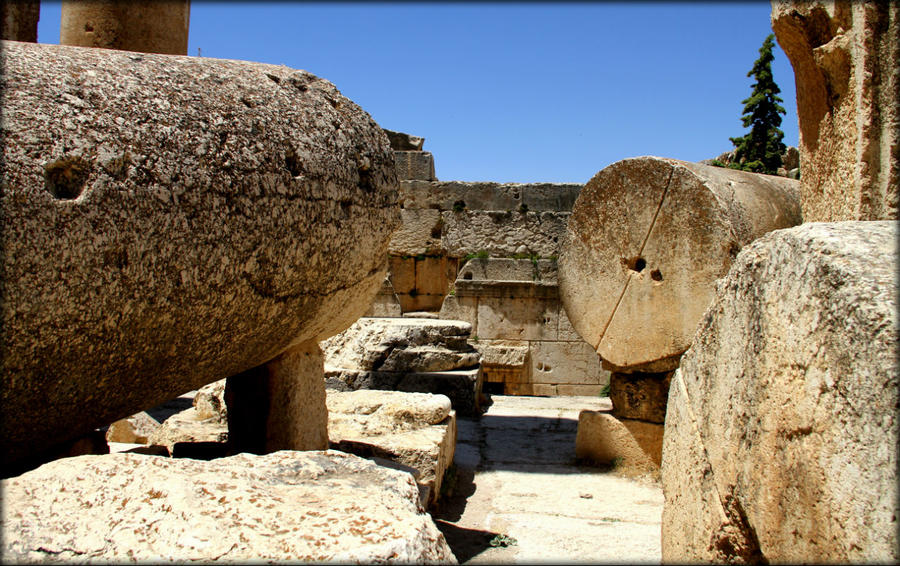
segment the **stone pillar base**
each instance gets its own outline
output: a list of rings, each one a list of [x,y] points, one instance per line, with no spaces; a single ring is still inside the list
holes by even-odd
[[[658,475],[660,470],[663,425],[628,419],[618,419],[607,411],[584,410],[580,413],[576,439],[576,457],[603,466],[611,466],[626,475]]]

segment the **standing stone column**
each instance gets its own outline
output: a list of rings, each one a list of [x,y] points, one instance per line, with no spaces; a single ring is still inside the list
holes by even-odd
[[[62,4],[60,44],[66,45],[179,55],[187,55],[190,4],[190,0],[130,0],[126,2],[115,0],[64,0]]]
[[[229,442],[234,453],[247,452],[262,454],[283,450],[319,450],[328,448],[327,417],[324,372],[324,357],[317,341],[311,340],[292,347],[273,360],[227,379],[225,393],[229,430]]]
[[[37,27],[39,19],[40,5],[39,0],[19,0],[17,1],[5,1],[0,4],[0,17],[2,17],[2,39],[7,40],[30,42],[37,42]]]

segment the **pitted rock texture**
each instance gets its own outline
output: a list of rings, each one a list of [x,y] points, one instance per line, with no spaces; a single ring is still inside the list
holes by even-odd
[[[2,323],[0,333],[2,458],[11,461],[168,400],[180,394],[269,361],[292,345],[337,334],[365,312],[384,278],[388,241],[398,222],[396,175],[388,139],[372,119],[328,82],[303,71],[257,63],[7,42],[2,45],[3,170],[2,177]]]
[[[438,501],[445,472],[453,461],[457,435],[455,412],[451,410],[451,400],[443,395],[397,391],[360,390],[347,392],[329,391],[327,396],[329,441],[331,448],[366,457],[382,458],[412,468],[415,472],[417,482],[427,494],[424,499],[427,507]]]
[[[812,223],[768,234],[742,250],[728,276],[718,284],[715,299],[699,324],[696,338],[673,377],[668,400],[662,459],[662,479],[665,498],[662,529],[663,561],[672,563],[754,561],[773,563],[896,563],[900,556],[898,536],[897,456],[900,377],[897,306],[898,222],[870,222]]]
[[[875,220],[898,219],[900,215],[900,126],[900,2],[882,2],[773,0],[771,22],[778,42],[791,62],[795,73],[800,134],[800,158],[803,214],[806,221]]]
[[[322,343],[326,368],[406,373],[446,371],[476,367],[479,363],[480,355],[467,341],[471,328],[469,322],[410,317],[406,318],[361,318],[348,329]]]
[[[770,230],[792,226],[801,223],[798,181],[664,158],[647,156],[620,160],[597,173],[580,193],[567,226],[559,263],[559,289],[569,319],[579,335],[595,349],[611,370],[662,372],[677,368],[678,358],[689,346],[697,324],[712,299],[715,281],[726,274],[740,248]]]
[[[2,481],[3,558],[16,562],[83,562],[88,563],[161,562],[243,563],[254,562],[421,563],[457,563],[444,538],[418,500],[418,488],[410,474],[385,468],[358,457],[334,451],[281,451],[262,456],[242,454],[209,462],[122,453],[103,456],[85,456],[55,461],[20,476]]]

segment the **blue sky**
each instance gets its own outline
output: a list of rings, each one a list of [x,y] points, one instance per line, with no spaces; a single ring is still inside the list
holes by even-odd
[[[309,71],[334,83],[342,93],[365,109],[382,127],[426,138],[424,149],[434,154],[437,178],[444,180],[519,182],[585,182],[610,163],[629,157],[649,154],[698,162],[733,148],[728,138],[746,133],[739,118],[753,81],[746,76],[770,27],[769,1],[676,3],[670,2],[483,3],[479,2],[222,2],[192,1],[188,55],[280,64]],[[794,74],[785,54],[777,46],[772,69],[787,111],[782,125],[787,145],[798,145]],[[42,0],[38,42],[59,42],[59,4]]]

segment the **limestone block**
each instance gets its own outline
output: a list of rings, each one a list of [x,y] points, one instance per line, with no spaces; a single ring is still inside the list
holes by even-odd
[[[522,252],[520,248],[525,246],[525,253],[547,257],[559,255],[560,243],[565,231],[569,212],[544,211],[540,212],[465,210],[460,212],[443,212],[443,245],[449,256],[462,257],[468,254],[486,251],[492,256],[511,256]]]
[[[400,294],[407,294],[415,289],[415,258],[408,256],[401,256],[391,255],[388,259],[390,268],[389,269],[390,277],[395,293]]]
[[[2,322],[0,326],[1,428],[0,453],[7,463],[159,404],[184,392],[262,364],[293,345],[337,334],[365,312],[383,279],[388,241],[397,222],[396,177],[387,138],[369,116],[326,81],[286,67],[244,62],[9,42],[3,44],[4,70],[0,79],[4,125],[2,187]]]
[[[419,180],[432,181],[436,179],[435,175],[434,160],[433,156],[430,152],[418,151],[394,151],[398,179],[414,179]]]
[[[472,328],[467,322],[424,318],[405,318],[361,318],[344,332],[329,339],[322,344],[328,366],[334,368],[408,373],[452,370],[477,366],[481,355],[466,342]]]
[[[416,255],[433,253],[441,249],[441,230],[442,224],[441,211],[433,209],[411,209],[405,208],[400,211],[401,224],[399,228],[393,235],[390,242],[389,253],[396,255]]]
[[[897,470],[898,419],[895,412],[900,400],[897,297],[898,227],[896,222],[811,223],[769,234],[742,250],[728,276],[718,284],[715,299],[698,326],[696,339],[672,379],[666,418],[662,470],[664,496],[662,553],[665,562],[763,560],[772,563],[843,563],[896,562],[900,557],[896,518],[898,514]]]
[[[809,221],[868,220],[898,219],[900,162],[896,154],[900,133],[897,126],[900,114],[900,6],[895,2],[811,1],[773,0],[771,22],[778,42],[791,62],[795,74],[800,135],[801,197],[804,219]]]
[[[166,419],[161,425],[155,428],[143,443],[155,446],[164,446],[170,454],[175,454],[177,444],[190,443],[221,443],[223,452],[229,448],[225,445],[229,439],[228,422],[218,415],[209,416],[205,413],[201,413],[196,407],[191,407]],[[227,418],[227,410],[221,416]]]
[[[394,290],[389,277],[385,277],[381,287],[376,295],[370,308],[363,316],[368,317],[398,317],[402,316],[402,309],[398,298]]]
[[[584,341],[572,324],[563,305],[559,310],[558,331],[558,340],[563,341]]]
[[[675,368],[679,357],[690,344],[696,325],[712,298],[715,280],[726,274],[739,248],[770,230],[796,225],[801,221],[797,191],[798,181],[657,157],[640,157],[618,161],[597,173],[580,194],[569,221],[559,262],[560,295],[569,319],[585,341],[592,345],[604,360],[617,367],[645,371],[667,371]]]
[[[386,468],[350,454],[330,450],[310,452],[282,451],[262,456],[243,454],[211,461],[167,458],[126,453],[72,458],[52,462],[18,477],[2,481],[3,558],[14,563],[91,561],[106,562],[243,563],[258,562],[413,563],[456,563],[447,543],[419,502],[417,485],[409,474]]]
[[[111,442],[143,444],[147,444],[149,438],[152,434],[160,425],[158,421],[145,412],[140,412],[125,419],[121,419],[111,424],[106,433],[106,441]]]
[[[425,499],[426,508],[437,503],[444,474],[452,462],[456,441],[456,418],[449,399],[443,395],[391,391],[360,390],[348,392],[329,391],[327,397],[329,416],[329,438],[331,448],[352,453],[364,457],[385,458],[418,471],[416,481],[429,494]]]
[[[532,298],[515,298],[500,296],[487,296],[479,298],[477,310],[479,339],[506,340],[555,340],[557,336],[559,302]]]
[[[652,476],[658,473],[659,467],[642,448],[629,429],[620,421],[607,412],[603,411],[583,410],[579,415],[575,449],[577,458],[605,466],[613,466],[616,472],[629,476]]]
[[[474,344],[475,348],[480,352],[482,365],[517,367],[523,367],[528,363],[529,355],[529,341],[485,340],[479,338],[478,342]]]
[[[40,8],[40,0],[19,0],[17,1],[7,1],[0,4],[0,24],[2,24],[2,35],[0,39],[27,42],[36,42]]]
[[[199,389],[193,397],[192,406],[196,409],[198,416],[202,419],[215,418],[226,423],[227,419],[227,409],[225,399],[226,380],[223,379],[206,385]]]
[[[415,288],[417,293],[427,295],[438,295],[442,301],[456,277],[456,260],[442,256],[438,257],[430,256],[416,257],[415,270]]]
[[[84,47],[93,47],[142,52],[181,55],[187,55],[190,7],[190,0],[130,0],[127,4],[114,0],[62,0],[61,12],[60,44]]]
[[[500,258],[474,258],[467,261],[459,270],[457,278],[461,283],[465,281],[519,281],[548,284],[557,284],[557,266],[555,260],[545,259],[532,260],[528,259]]]
[[[399,151],[422,151],[425,139],[421,137],[415,136],[406,133],[383,129],[390,142],[392,150]]]
[[[326,386],[329,390],[344,391],[353,391],[365,389],[427,393],[446,396],[450,399],[452,408],[461,416],[470,417],[480,416],[483,411],[482,392],[483,378],[481,366],[473,369],[436,372],[420,372],[412,373],[373,371],[326,368]]]
[[[295,347],[264,365],[227,378],[224,395],[227,407],[228,440],[234,453],[249,452],[260,454],[283,450],[320,450],[328,447],[327,420],[324,378],[324,356],[317,342],[309,341]]]
[[[609,395],[613,405],[612,414],[618,418],[637,419],[660,424],[664,423],[668,394],[672,372],[654,373],[646,373],[640,372],[628,373],[612,372],[609,377],[610,391]]]
[[[565,212],[570,211],[582,188],[583,184],[543,183],[528,184],[514,183],[443,181],[429,181],[401,180],[400,185],[400,200],[406,208],[433,208],[445,211],[452,211],[466,209],[474,211],[528,211],[537,212],[544,211]]]
[[[663,438],[664,436],[664,425],[662,424],[627,418],[616,417],[618,421],[624,425],[641,448],[650,458],[656,466],[661,466]]]
[[[573,384],[596,385],[600,387],[610,382],[610,373],[602,368],[599,357],[590,345],[584,342],[531,341],[530,348],[531,379],[533,383]]]
[[[467,322],[472,326],[471,335],[474,337],[478,336],[477,319],[478,296],[458,296],[454,288],[453,293],[447,295],[443,300],[439,314],[440,319],[459,320]]]

